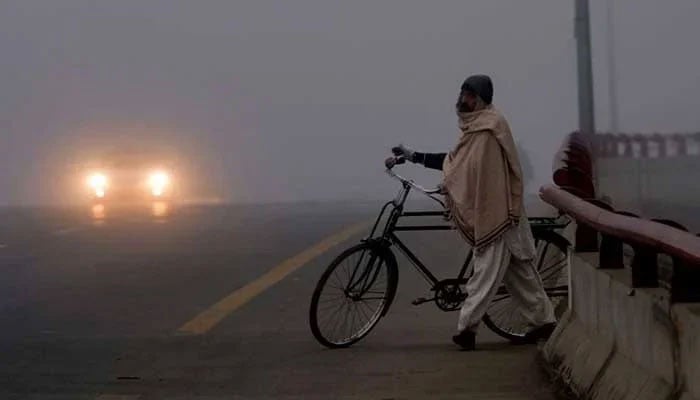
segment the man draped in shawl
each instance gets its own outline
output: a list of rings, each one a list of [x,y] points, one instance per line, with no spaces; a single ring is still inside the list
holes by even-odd
[[[458,321],[458,334],[452,338],[455,343],[467,350],[474,350],[477,327],[502,281],[514,300],[519,304],[523,316],[533,328],[526,336],[527,342],[548,337],[554,328],[555,319],[552,307],[534,265],[535,252],[534,243],[523,205],[523,182],[520,163],[509,125],[503,115],[492,105],[493,85],[490,78],[484,75],[470,76],[463,84],[456,106],[461,134],[458,143],[450,153],[417,153],[401,145],[392,149],[395,155],[404,157],[408,160],[444,172],[442,187],[454,223],[465,240],[475,249],[474,272],[467,285],[468,297],[463,304]]]

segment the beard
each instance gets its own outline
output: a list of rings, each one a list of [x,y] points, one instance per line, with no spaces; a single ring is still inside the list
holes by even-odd
[[[462,93],[459,94],[455,107],[457,113],[469,113],[474,111],[474,107],[470,106],[467,102],[466,100],[466,96]]]
[[[472,107],[467,103],[460,100],[458,100],[455,106],[457,113],[469,113],[474,111],[474,108]]]

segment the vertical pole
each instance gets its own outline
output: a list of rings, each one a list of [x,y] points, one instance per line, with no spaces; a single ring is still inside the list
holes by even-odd
[[[589,134],[595,133],[592,65],[591,48],[590,28],[589,5],[588,0],[575,0],[575,34],[577,45],[578,96],[579,101],[579,128],[582,133]]]
[[[610,123],[610,133],[615,134],[619,133],[618,105],[617,92],[617,75],[616,66],[614,18],[615,14],[614,9],[614,0],[607,0],[607,47],[608,55],[607,59],[608,63],[608,91],[609,101]]]

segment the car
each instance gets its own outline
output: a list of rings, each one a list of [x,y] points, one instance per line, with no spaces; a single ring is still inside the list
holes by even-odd
[[[126,203],[150,201],[158,201],[171,202],[175,197],[177,189],[174,168],[172,164],[153,154],[131,151],[111,152],[102,157],[92,166],[88,170],[85,177],[85,185],[90,199],[96,203]]]

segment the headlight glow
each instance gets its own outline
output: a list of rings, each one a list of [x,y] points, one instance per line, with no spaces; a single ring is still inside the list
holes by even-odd
[[[100,191],[104,193],[108,183],[108,180],[105,174],[101,173],[94,173],[89,175],[87,179],[87,185],[95,191]]]
[[[87,184],[94,195],[95,196],[100,199],[105,197],[106,192],[108,184],[108,180],[107,176],[103,173],[97,173],[90,174],[87,178]]]
[[[165,188],[169,185],[170,181],[170,177],[166,172],[162,171],[158,171],[151,173],[148,180],[152,195],[157,197],[163,195]]]

